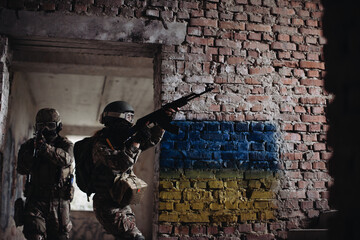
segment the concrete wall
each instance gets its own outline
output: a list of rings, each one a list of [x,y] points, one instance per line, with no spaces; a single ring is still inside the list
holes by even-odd
[[[22,191],[24,186],[24,178],[16,173],[17,158],[17,154],[21,144],[30,137],[32,137],[34,120],[36,112],[35,103],[30,93],[28,84],[21,74],[22,73],[15,73],[12,79],[11,94],[9,100],[9,114],[7,120],[5,140],[3,153],[2,174],[2,179],[1,184],[2,188],[1,209],[1,230],[4,231],[2,235],[4,239],[23,239],[22,228],[15,228],[15,224],[13,220],[14,206],[14,201],[19,197],[23,195]]]
[[[159,198],[155,208],[159,209],[155,236],[159,239],[215,238],[286,239],[288,229],[311,227],[321,213],[328,210],[329,186],[333,183],[326,166],[332,153],[327,145],[326,135],[328,128],[325,109],[331,98],[324,89],[325,66],[322,51],[326,41],[322,34],[322,15],[323,7],[319,1],[252,0],[160,1],[99,1],[49,2],[10,1],[5,7],[19,10],[17,19],[11,11],[3,11],[2,15],[10,19],[4,22],[0,30],[9,35],[30,35],[71,38],[102,39],[131,42],[164,44],[158,61],[161,65],[158,74],[161,84],[161,102],[168,102],[192,91],[202,90],[209,84],[216,86],[214,91],[184,107],[176,118],[183,127],[181,136],[167,136],[161,148]],[[64,19],[72,20],[73,26],[69,31],[62,32],[45,24],[40,24],[39,19],[59,19],[65,11]],[[106,34],[109,25],[102,24],[107,19],[111,27],[117,19],[122,24],[131,23],[128,29],[116,28],[118,33]],[[82,31],[73,31],[77,22],[83,24]],[[39,28],[31,27],[31,16]],[[94,35],[93,28],[105,34]],[[178,33],[174,34],[171,26],[177,26]],[[236,126],[247,126],[246,131]],[[206,119],[206,125],[197,124]],[[270,132],[265,126],[274,126]],[[266,146],[275,145],[274,151]]]

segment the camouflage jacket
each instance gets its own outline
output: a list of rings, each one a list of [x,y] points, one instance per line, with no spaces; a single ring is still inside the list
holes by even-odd
[[[158,126],[156,126],[150,129],[151,137],[149,141],[147,142],[140,143],[140,149],[132,146],[128,146],[124,144],[115,147],[110,146],[112,140],[106,136],[103,131],[101,131],[95,135],[95,139],[93,151],[93,158],[95,166],[103,165],[109,168],[114,171],[118,171],[122,173],[132,169],[133,166],[136,162],[141,152],[149,148],[154,146],[161,141],[162,137],[164,133],[164,130]],[[106,139],[110,139],[108,143]]]
[[[44,148],[43,148],[37,152],[36,156],[34,156],[34,138],[30,139],[21,145],[18,155],[17,173],[24,175],[31,174],[31,184],[33,189],[37,189],[39,191],[53,190],[62,186],[73,171],[73,167],[72,164],[74,160],[73,155],[73,144],[65,137],[58,136],[51,144],[46,143]]]

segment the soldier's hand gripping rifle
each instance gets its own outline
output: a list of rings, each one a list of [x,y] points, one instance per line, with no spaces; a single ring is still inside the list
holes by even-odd
[[[190,101],[201,96],[202,95],[214,89],[214,87],[206,87],[205,91],[198,93],[191,93],[176,100],[172,102],[168,103],[164,105],[159,109],[137,120],[136,124],[132,127],[130,129],[125,137],[125,143],[129,140],[141,129],[147,127],[152,124],[159,125],[165,130],[170,132],[174,134],[179,134],[179,127],[171,124],[170,122],[172,121],[171,117],[167,116],[165,112],[170,109],[176,110],[181,107],[186,105]]]
[[[44,148],[45,140],[43,134],[43,129],[41,129],[37,130],[34,134],[35,138],[34,139],[34,148],[33,157],[37,157],[39,149],[40,150],[43,146]]]

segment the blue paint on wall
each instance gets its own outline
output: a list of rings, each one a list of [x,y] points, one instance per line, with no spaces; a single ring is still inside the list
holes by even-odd
[[[196,121],[175,121],[172,123],[180,127],[180,134],[176,135],[166,132],[161,144],[160,167],[164,169],[215,169],[232,168],[246,170],[253,169],[276,170],[278,165],[279,155],[278,135],[274,124],[266,122],[240,122]]]

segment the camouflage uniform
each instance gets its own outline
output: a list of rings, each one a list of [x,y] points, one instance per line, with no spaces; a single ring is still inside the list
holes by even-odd
[[[35,138],[30,139],[21,146],[18,156],[18,163],[17,170],[19,174],[26,175],[30,174],[31,179],[25,190],[26,201],[25,205],[24,234],[27,239],[37,239],[35,240],[45,239],[58,240],[69,239],[69,233],[72,226],[69,215],[70,207],[70,200],[72,196],[71,176],[73,169],[71,165],[73,161],[73,144],[65,138],[57,135],[55,139],[50,143],[45,143],[43,147],[39,149],[35,158],[34,153],[34,144]]]
[[[161,141],[164,131],[160,127],[156,126],[150,129],[151,138],[144,142],[140,142],[140,149],[130,145],[116,144],[117,140],[114,134],[108,133],[109,131],[106,127],[95,135],[95,139],[93,151],[93,158],[96,169],[96,176],[94,180],[96,191],[96,193],[93,199],[94,209],[97,218],[107,232],[112,234],[118,239],[133,239],[136,235],[141,233],[136,226],[135,217],[129,205],[119,202],[112,197],[111,191],[117,191],[114,187],[113,181],[115,177],[121,175],[122,177],[133,174],[133,167],[142,151],[154,146]],[[110,141],[110,143],[113,147],[106,141],[107,137]],[[100,183],[97,188],[96,183]]]

